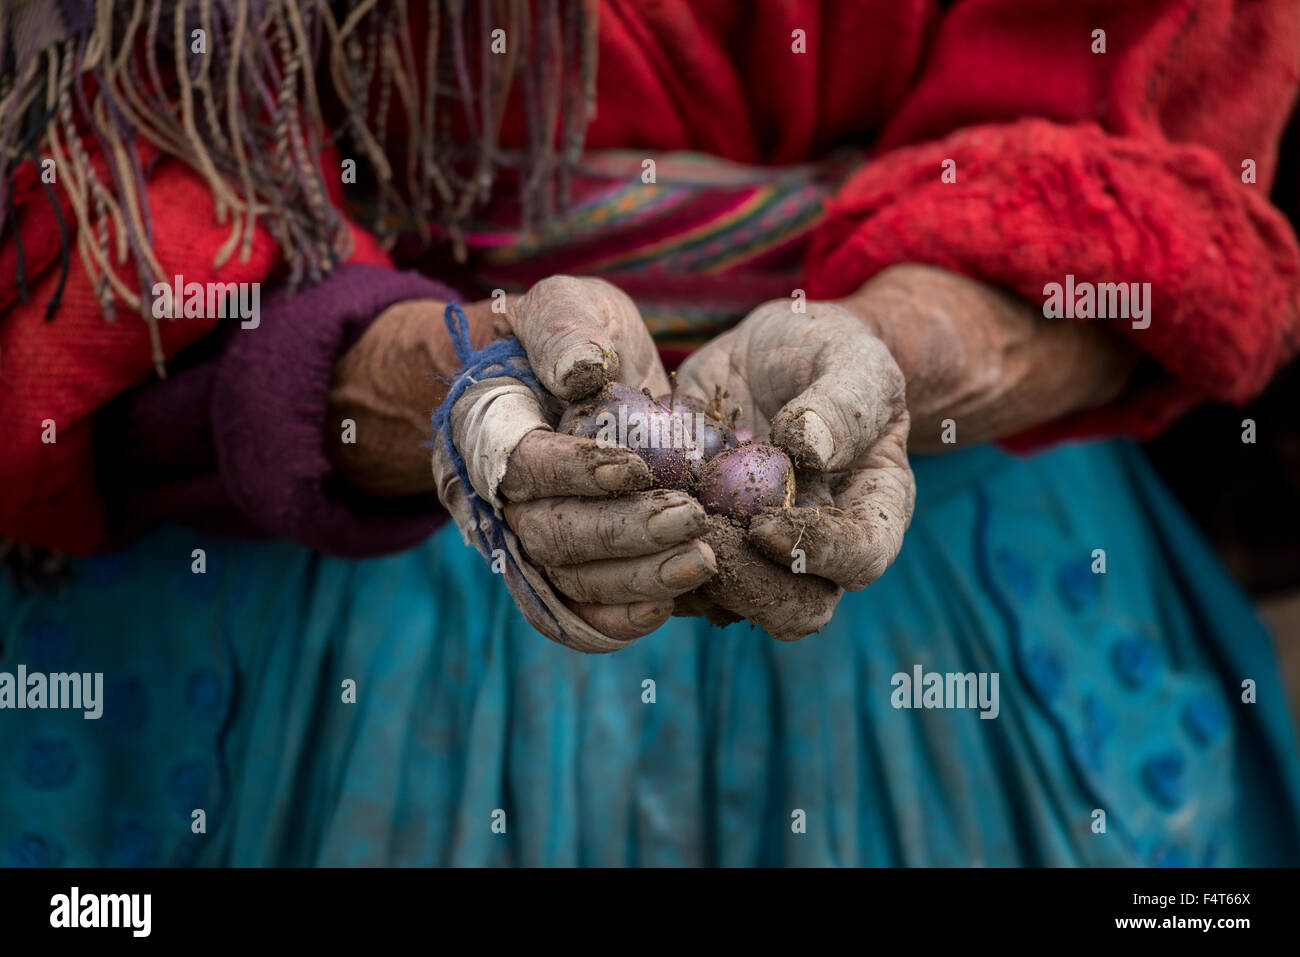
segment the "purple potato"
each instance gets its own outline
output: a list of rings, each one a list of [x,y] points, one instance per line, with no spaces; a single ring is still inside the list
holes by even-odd
[[[684,489],[690,472],[689,461],[686,450],[677,448],[632,448],[633,452],[644,460],[650,469],[652,477],[652,488],[667,489]]]
[[[650,399],[623,383],[610,383],[593,396],[570,405],[563,414],[557,427],[557,432],[587,438],[596,438],[600,428],[599,418],[602,412],[610,412],[617,423],[620,404],[626,404],[630,409],[640,409],[650,405]]]
[[[734,435],[738,444],[752,441],[757,438],[757,433],[753,430],[745,428],[739,428],[734,430]]]
[[[681,418],[687,446],[687,456],[693,468],[697,469],[704,463],[726,448],[733,448],[738,444],[734,434],[724,423],[708,414],[706,401],[684,394],[658,396],[657,402]]]
[[[558,430],[567,434],[594,439],[603,446],[628,448],[645,461],[652,475],[652,488],[683,488],[689,475],[689,451],[681,442],[681,428],[673,429],[674,418],[667,409],[648,396],[620,383],[613,383],[592,399],[570,406],[560,420]]]
[[[683,489],[689,478],[692,451],[688,445],[689,437],[685,431],[685,422],[669,410],[667,404],[641,396],[641,403],[629,407],[625,444],[646,462],[652,474],[652,487]]]
[[[699,432],[692,428],[691,432],[695,439],[696,449],[692,450],[692,457],[699,466],[713,458],[725,449],[735,448],[739,444],[732,430],[717,420],[705,417],[691,420]]]
[[[786,454],[774,446],[763,443],[753,443],[722,451],[703,466],[699,475],[698,497],[708,513],[725,515],[739,519],[748,519],[764,507],[790,507],[795,501],[795,476],[793,464]]]
[[[561,417],[555,431],[563,434],[574,435],[585,438],[594,438],[595,432],[595,419],[582,405],[574,404],[567,407]]]
[[[657,397],[656,401],[661,405],[675,414],[682,415],[694,413],[705,413],[707,409],[707,403],[702,399],[683,393],[674,394],[664,394]]]

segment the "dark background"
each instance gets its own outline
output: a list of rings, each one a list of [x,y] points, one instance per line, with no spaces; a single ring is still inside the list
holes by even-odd
[[[1145,448],[1157,468],[1214,544],[1230,571],[1253,597],[1277,644],[1294,717],[1300,712],[1300,363],[1298,359],[1277,374],[1267,391],[1243,409],[1211,404],[1190,414]],[[1300,110],[1295,112],[1281,144],[1277,182],[1270,196],[1300,235]],[[1241,443],[1242,421],[1248,417],[1256,422],[1256,445]]]

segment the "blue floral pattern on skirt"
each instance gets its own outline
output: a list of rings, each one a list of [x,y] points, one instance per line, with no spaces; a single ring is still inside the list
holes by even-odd
[[[681,618],[615,655],[583,656],[543,640],[519,617],[501,583],[450,527],[408,553],[361,562],[324,558],[289,543],[236,543],[169,526],[112,555],[76,562],[76,580],[53,595],[20,594],[0,584],[0,670],[104,672],[104,717],[88,722],[76,711],[0,711],[0,861],[6,865],[363,864],[1227,865],[1300,863],[1300,767],[1270,642],[1252,611],[1133,446],[1117,441],[1064,448],[1021,461],[985,447],[917,461],[918,509],[899,560],[876,585],[846,598],[822,635],[782,645],[741,623],[722,630]],[[890,677],[920,665],[925,672],[998,672],[999,715],[987,721],[974,709],[895,709]],[[191,572],[193,548],[205,549],[206,573]],[[1256,703],[1241,700],[1245,680],[1255,682]],[[356,703],[344,702],[345,680],[355,681]],[[1097,549],[1105,552],[1105,574],[1094,573]]]

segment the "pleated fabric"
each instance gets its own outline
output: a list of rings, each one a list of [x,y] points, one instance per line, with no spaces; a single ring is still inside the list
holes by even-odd
[[[52,595],[21,594],[0,585],[1,670],[104,672],[105,712],[97,722],[74,711],[0,710],[0,861],[10,865],[806,865],[1294,865],[1300,862],[1300,779],[1296,743],[1268,637],[1249,606],[1133,445],[1109,441],[1018,459],[986,447],[915,460],[919,503],[900,558],[877,584],[846,598],[822,634],[785,645],[742,623],[721,630],[684,618],[612,655],[586,656],[547,642],[521,619],[501,582],[451,527],[411,551],[365,562],[325,558],[290,543],[235,543],[168,526],[109,556],[76,562],[74,580]],[[997,707],[904,708],[897,677],[929,672],[997,676]],[[204,549],[205,572],[194,573],[194,549]]]

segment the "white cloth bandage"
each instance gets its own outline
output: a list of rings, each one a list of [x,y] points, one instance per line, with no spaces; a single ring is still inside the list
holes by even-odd
[[[506,563],[504,579],[521,612],[533,627],[554,641],[583,652],[600,653],[626,648],[632,642],[614,639],[597,630],[574,613],[525,554],[516,536],[500,515],[504,502],[497,494],[511,454],[523,436],[537,428],[549,428],[534,394],[526,385],[514,378],[496,378],[471,385],[452,408],[452,437],[465,461],[467,473],[478,497],[492,505],[504,527],[504,545],[514,564]],[[436,436],[431,459],[438,497],[458,526],[466,543],[475,545],[490,563],[498,557],[485,552],[482,535],[490,535],[491,528],[476,528],[474,511],[463,485],[454,470],[443,438]],[[478,524],[490,524],[484,515]]]
[[[480,498],[491,505],[499,517],[505,503],[497,493],[506,473],[510,456],[527,433],[540,428],[549,429],[537,397],[525,383],[513,377],[498,377],[477,382],[469,386],[457,401],[451,415],[453,440],[464,460],[471,485]]]

